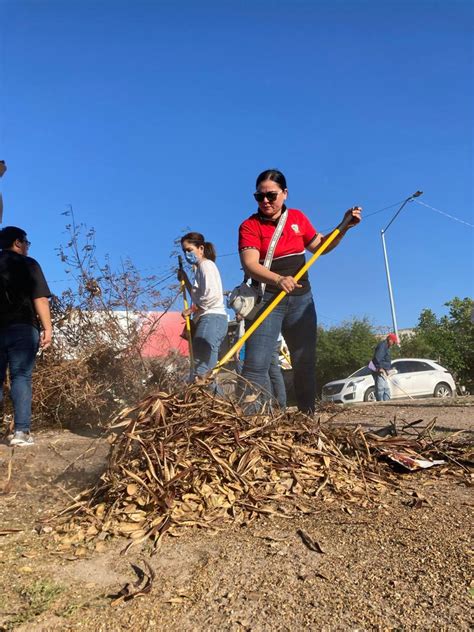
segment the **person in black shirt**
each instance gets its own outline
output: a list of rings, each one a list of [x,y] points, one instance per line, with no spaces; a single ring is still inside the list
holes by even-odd
[[[43,350],[51,345],[52,331],[49,303],[50,291],[40,266],[35,260],[27,256],[30,244],[25,231],[16,227],[10,226],[0,229],[0,320],[0,402],[3,397],[3,389],[7,368],[9,368],[11,384],[11,395],[14,412],[14,432],[10,439],[10,445],[25,446],[34,444],[31,432],[32,374],[39,345]]]

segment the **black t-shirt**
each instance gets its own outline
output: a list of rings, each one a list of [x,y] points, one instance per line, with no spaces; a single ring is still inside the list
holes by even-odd
[[[0,251],[0,329],[15,324],[31,324],[39,329],[39,323],[33,303],[33,299],[52,296],[40,265],[32,258],[8,250]]]

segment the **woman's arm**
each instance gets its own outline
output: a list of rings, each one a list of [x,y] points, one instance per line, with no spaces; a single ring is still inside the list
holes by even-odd
[[[340,242],[343,237],[349,229],[353,227],[361,221],[361,215],[362,207],[354,207],[346,211],[344,215],[343,219],[347,217],[350,213],[353,219],[346,229],[344,230],[335,238],[324,252],[323,254],[327,253],[334,249]],[[319,246],[327,239],[328,235],[318,234],[312,242],[307,246],[307,250],[312,253],[315,253]]]
[[[240,254],[240,257],[242,265],[246,274],[253,279],[262,283],[271,284],[288,293],[297,287],[301,287],[301,285],[295,281],[293,277],[289,276],[281,276],[259,263],[259,250],[251,248],[243,250]]]
[[[281,276],[274,272],[268,269],[259,262],[259,250],[252,248],[241,250],[240,257],[244,272],[253,279],[263,283],[269,283],[288,293],[299,287],[303,287],[291,276]],[[361,207],[355,207],[346,211],[344,218],[350,213],[354,220],[349,224],[348,229],[360,222],[361,216]],[[314,253],[320,245],[327,237],[319,234],[308,244],[307,248],[310,252]],[[346,229],[333,241],[325,252],[332,250],[341,240],[347,229]]]

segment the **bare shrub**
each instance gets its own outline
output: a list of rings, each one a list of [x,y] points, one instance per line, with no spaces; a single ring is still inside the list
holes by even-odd
[[[54,336],[54,346],[38,358],[33,387],[33,406],[35,427],[57,425],[99,425],[125,405],[139,400],[152,390],[169,389],[182,382],[186,370],[184,358],[150,359],[143,358],[142,350],[148,336],[152,336],[159,323],[155,313],[150,319],[150,313],[168,310],[173,302],[172,286],[167,286],[175,276],[171,267],[162,277],[142,275],[130,259],[125,259],[115,270],[108,256],[102,264],[97,257],[94,231],[81,224],[77,225],[71,208],[65,213],[72,221],[66,226],[67,242],[57,250],[70,279],[70,287],[59,296],[51,299]]]

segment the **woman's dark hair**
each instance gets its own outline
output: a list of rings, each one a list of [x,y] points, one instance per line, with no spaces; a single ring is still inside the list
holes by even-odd
[[[190,232],[181,237],[181,247],[185,241],[186,241],[198,247],[203,246],[204,248],[204,257],[211,260],[211,261],[215,262],[216,258],[216,251],[214,245],[210,242],[206,242],[204,237],[201,233],[195,232]]]
[[[285,176],[282,172],[276,169],[271,169],[263,171],[257,178],[256,183],[256,190],[263,181],[270,180],[276,183],[283,190],[287,189],[287,185]]]
[[[13,226],[7,226],[0,230],[0,249],[6,249],[11,248],[16,240],[18,240],[22,242],[25,241],[27,234],[23,229]]]

